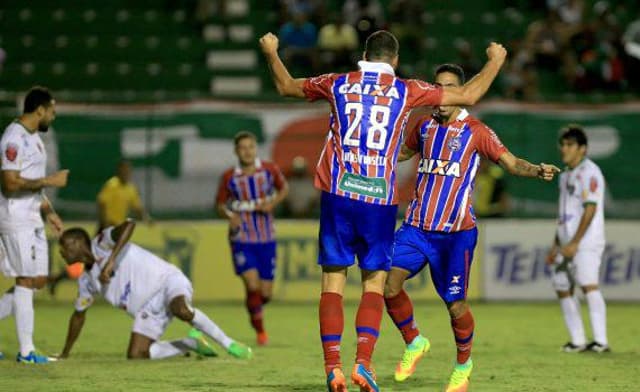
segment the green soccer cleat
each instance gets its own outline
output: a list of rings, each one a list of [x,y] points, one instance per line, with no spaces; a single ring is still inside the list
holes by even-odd
[[[473,368],[473,361],[469,358],[465,364],[460,364],[456,363],[448,384],[444,392],[465,392],[468,390],[470,375]]]
[[[202,332],[196,328],[192,328],[188,333],[188,337],[196,341],[196,347],[193,351],[202,356],[207,357],[215,357],[219,354],[214,350],[213,346],[209,343]]]
[[[233,356],[240,359],[251,359],[253,354],[251,348],[241,343],[233,341],[226,351]]]
[[[394,377],[396,382],[401,382],[407,379],[415,372],[416,366],[419,361],[430,349],[430,344],[429,340],[421,335],[417,335],[411,343],[407,345],[404,352],[401,360],[398,364],[396,368]]]

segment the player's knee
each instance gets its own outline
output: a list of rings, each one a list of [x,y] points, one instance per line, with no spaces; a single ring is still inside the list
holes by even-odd
[[[41,289],[45,287],[47,283],[47,277],[45,276],[37,276],[39,277],[34,277],[32,280],[32,288],[36,290],[37,290]]]
[[[581,288],[584,294],[586,294],[592,291],[597,291],[599,288],[597,284],[595,285],[587,285],[581,286]]]
[[[127,359],[133,360],[138,359],[148,359],[149,357],[149,352],[148,348],[144,349],[140,347],[133,347],[128,350],[127,355]]]
[[[461,301],[456,301],[447,304],[448,310],[451,318],[456,319],[454,318],[458,318],[468,311],[469,307],[465,300],[459,300]]]
[[[181,296],[173,300],[170,304],[170,310],[173,315],[179,319],[186,322],[190,322],[194,316],[194,312],[191,306],[188,305],[185,299]]]
[[[384,293],[384,297],[387,298],[391,298],[395,297],[400,294],[402,290],[402,286],[399,286],[388,280],[385,282]]]
[[[569,291],[556,291],[557,297],[560,299],[566,298],[571,296],[573,294]]]

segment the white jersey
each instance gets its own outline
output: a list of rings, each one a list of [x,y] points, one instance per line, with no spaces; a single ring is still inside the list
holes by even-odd
[[[590,159],[586,158],[573,169],[567,170],[561,174],[559,183],[560,191],[558,228],[557,232],[560,244],[564,245],[572,239],[578,228],[586,204],[596,204],[596,212],[588,228],[579,245],[579,249],[597,249],[605,247],[604,218],[604,204],[605,182],[600,168]]]
[[[22,178],[27,179],[37,179],[45,177],[47,157],[43,143],[38,132],[31,133],[19,122],[15,121],[6,128],[0,141],[0,146],[2,153],[2,171],[19,171]],[[21,191],[6,195],[0,192],[0,231],[5,233],[23,229],[31,229],[40,228],[44,226],[40,211],[42,200],[42,192]]]
[[[150,299],[164,287],[167,277],[175,273],[182,273],[177,267],[163,260],[152,253],[132,243],[127,243],[122,249],[115,262],[114,273],[109,284],[103,285],[99,280],[100,272],[110,256],[115,243],[111,237],[112,227],[108,227],[92,240],[91,249],[96,261],[91,269],[82,274],[78,282],[79,286],[78,297],[76,301],[76,310],[81,311],[90,306],[96,294],[100,294],[112,305],[123,309],[133,316]]]

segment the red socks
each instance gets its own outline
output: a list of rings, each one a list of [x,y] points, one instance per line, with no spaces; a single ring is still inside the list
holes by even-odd
[[[474,320],[471,311],[467,310],[463,315],[455,319],[451,319],[451,323],[454,334],[457,350],[457,362],[460,364],[464,364],[469,358],[471,354],[471,350],[473,339],[474,325]]]
[[[356,362],[362,364],[369,370],[372,355],[379,333],[384,305],[384,299],[382,295],[374,292],[365,292],[362,296],[356,317],[357,347]]]
[[[319,307],[320,334],[324,353],[325,371],[328,376],[334,367],[341,367],[340,350],[340,344],[344,326],[343,303],[341,294],[326,292],[321,295]]]
[[[385,301],[387,312],[398,329],[399,329],[406,344],[410,344],[420,333],[413,316],[413,306],[411,300],[405,291],[403,289],[399,294],[394,297],[389,298],[385,298]]]
[[[250,316],[251,324],[257,333],[264,333],[262,308],[263,302],[261,294],[259,291],[247,291],[246,306]]]

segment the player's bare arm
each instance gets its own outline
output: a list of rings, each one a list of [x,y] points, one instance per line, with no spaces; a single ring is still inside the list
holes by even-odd
[[[482,70],[470,80],[461,87],[443,87],[443,94],[441,104],[445,106],[454,105],[473,105],[479,101],[481,97],[485,94],[498,74],[505,60],[507,53],[506,49],[500,44],[492,42],[486,50],[488,60]]]
[[[102,269],[99,279],[103,284],[108,284],[110,281],[116,259],[123,247],[130,239],[135,227],[135,222],[131,220],[127,220],[113,229],[111,233],[112,240],[116,242],[109,257],[109,258]]]
[[[38,191],[46,187],[52,187],[61,188],[66,186],[69,172],[69,170],[61,170],[49,176],[37,179],[26,179],[20,176],[20,171],[6,170],[2,172],[2,191],[6,194],[21,191]]]
[[[294,79],[290,74],[278,55],[278,39],[273,33],[268,33],[260,38],[259,42],[268,64],[273,80],[280,95],[285,96],[301,98],[305,98],[303,87],[305,79]]]
[[[565,245],[559,250],[562,255],[567,258],[573,258],[577,252],[579,244],[591,223],[596,212],[597,203],[585,203],[584,207],[584,211],[581,217],[578,228],[576,232],[570,242]]]
[[[63,223],[61,219],[54,209],[51,203],[47,198],[42,202],[41,207],[41,212],[45,217],[46,221],[50,224],[54,231],[55,235],[60,236],[64,228]]]
[[[517,157],[509,152],[505,152],[499,157],[499,165],[512,175],[524,177],[536,177],[546,181],[550,181],[554,178],[555,174],[559,173],[560,169],[554,165],[542,163],[538,165],[533,164],[523,159]]]
[[[557,256],[560,244],[558,235],[556,234],[554,240],[546,259],[546,264],[551,265],[555,263],[556,256]]]
[[[229,221],[230,227],[231,229],[235,229],[239,227],[242,223],[241,218],[239,214],[233,211],[226,206],[225,203],[219,203],[216,207],[219,216],[223,217]]]
[[[72,348],[75,342],[80,334],[84,324],[86,316],[86,309],[82,311],[74,311],[71,316],[69,320],[68,330],[66,339],[64,347],[62,352],[59,356],[59,358],[68,358],[70,354]]]
[[[404,144],[403,145],[402,143],[400,152],[398,156],[398,160],[399,162],[408,160],[412,158],[417,152],[411,149]]]

